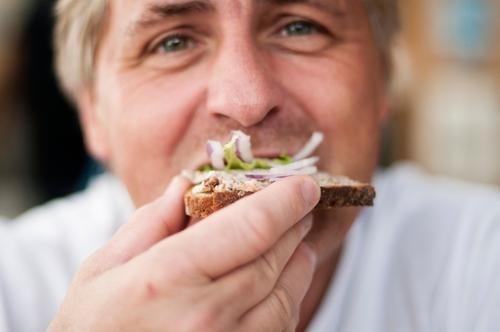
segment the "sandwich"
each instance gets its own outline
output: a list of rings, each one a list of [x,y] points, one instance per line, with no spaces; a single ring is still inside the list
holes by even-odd
[[[328,209],[340,207],[351,207],[372,206],[376,195],[373,185],[356,181],[344,176],[335,176],[318,170],[319,157],[312,156],[314,152],[322,142],[324,138],[322,133],[316,132],[299,152],[292,157],[285,155],[275,158],[257,158],[253,156],[250,137],[241,131],[233,131],[230,141],[226,144],[212,140],[207,141],[207,152],[210,162],[195,171],[184,171],[183,175],[189,179],[193,185],[185,194],[184,198],[186,214],[191,217],[198,219],[202,219],[242,198],[252,194],[283,178],[296,175],[309,175],[321,186],[321,198],[315,209]]]

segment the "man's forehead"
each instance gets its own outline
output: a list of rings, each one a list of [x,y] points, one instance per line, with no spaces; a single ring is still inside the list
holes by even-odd
[[[330,8],[334,8],[343,9],[349,1],[347,0],[153,0],[141,1],[129,0],[128,2],[132,3],[138,7],[146,9],[149,9],[159,5],[162,6],[194,7],[205,8],[213,8],[215,9],[229,3],[244,3],[256,5],[276,5],[299,4],[301,3],[308,4]]]
[[[129,3],[142,15],[154,15],[163,14],[164,16],[179,15],[191,12],[214,11],[223,9],[228,3],[235,4],[259,6],[275,6],[295,4],[306,4],[325,9],[330,11],[334,14],[340,14],[347,9],[348,0],[151,0],[143,1],[129,0]]]

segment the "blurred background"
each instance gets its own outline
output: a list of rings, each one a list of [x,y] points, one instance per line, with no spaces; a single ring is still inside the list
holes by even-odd
[[[393,112],[385,130],[381,164],[386,167],[402,159],[418,163],[431,172],[496,186],[500,185],[500,43],[500,0],[405,0],[401,2],[403,30],[394,48],[395,74],[391,88]],[[96,167],[84,151],[76,113],[64,99],[58,89],[52,69],[53,55],[51,44],[52,17],[51,12],[53,0],[0,0],[0,216],[13,217],[30,207],[83,188],[88,180],[96,171]]]

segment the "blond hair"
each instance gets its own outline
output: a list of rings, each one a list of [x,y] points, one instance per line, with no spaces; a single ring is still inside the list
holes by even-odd
[[[54,44],[56,53],[56,69],[62,88],[71,99],[75,98],[77,93],[92,84],[93,80],[96,52],[101,34],[104,27],[108,4],[106,0],[59,0],[55,8],[56,18],[56,24]],[[378,45],[383,55],[387,60],[392,40],[399,27],[399,17],[397,7],[397,0],[363,0],[367,8]]]
[[[101,34],[105,23],[105,17],[107,13],[107,0],[58,0],[55,9],[56,19],[56,23],[54,41],[56,71],[61,85],[64,91],[71,99],[75,98],[77,93],[90,85],[93,81],[94,69],[96,52]]]

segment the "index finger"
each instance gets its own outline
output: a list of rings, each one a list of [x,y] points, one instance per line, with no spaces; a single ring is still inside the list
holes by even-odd
[[[154,201],[140,208],[132,215],[131,220],[123,225],[110,240],[93,258],[94,263],[92,270],[89,274],[94,275],[124,263],[152,247],[163,239],[179,231],[187,220],[184,214],[183,196],[185,192],[191,184],[185,179],[181,177],[175,177],[170,183],[165,193],[160,197]]]
[[[177,256],[181,256],[189,266],[194,268],[207,277],[214,279],[256,259],[267,251],[290,229],[313,209],[319,201],[320,195],[320,188],[312,178],[304,176],[296,176],[283,179],[254,194],[244,198],[204,219],[203,221],[159,244],[158,253],[164,256],[166,252],[175,252]]]

